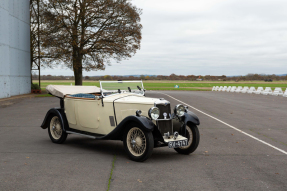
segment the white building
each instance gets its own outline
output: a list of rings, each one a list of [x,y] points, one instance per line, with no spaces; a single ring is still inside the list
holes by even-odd
[[[29,4],[29,0],[0,0],[0,98],[10,97],[11,96],[30,93],[31,91],[31,83],[30,50],[30,19]]]

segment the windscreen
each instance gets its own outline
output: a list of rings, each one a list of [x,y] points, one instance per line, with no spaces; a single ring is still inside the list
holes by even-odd
[[[122,93],[126,93],[130,92],[131,93],[144,94],[144,90],[142,81],[100,81],[101,88],[102,94],[105,97],[113,94]]]

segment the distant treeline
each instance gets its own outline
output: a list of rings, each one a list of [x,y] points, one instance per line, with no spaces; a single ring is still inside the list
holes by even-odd
[[[98,81],[99,80],[181,80],[194,81],[198,80],[211,81],[243,81],[262,80],[270,79],[275,80],[287,80],[287,76],[280,76],[273,74],[274,75],[254,74],[250,74],[243,76],[235,76],[229,77],[224,75],[220,76],[213,76],[209,75],[201,76],[190,75],[184,76],[186,75],[180,75],[172,74],[168,76],[160,75],[154,75],[150,76],[146,75],[136,76],[114,76],[110,75],[100,76],[84,76],[83,79],[84,80]],[[46,75],[42,75],[40,80],[74,80],[74,76],[58,76]],[[38,80],[38,75],[33,74],[32,77],[33,80]]]

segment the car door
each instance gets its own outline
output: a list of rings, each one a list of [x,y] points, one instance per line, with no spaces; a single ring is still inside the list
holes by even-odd
[[[99,109],[101,106],[101,101],[99,100],[92,100],[78,99],[75,103],[75,113],[77,121],[77,126],[79,130],[87,131],[88,132],[97,133],[97,129],[99,128]]]

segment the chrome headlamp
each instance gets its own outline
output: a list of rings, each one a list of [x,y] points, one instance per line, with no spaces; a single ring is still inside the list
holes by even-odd
[[[186,108],[181,104],[179,104],[175,106],[174,111],[174,112],[177,116],[182,117],[186,111]]]
[[[139,116],[137,117],[141,116],[142,112],[141,110],[137,110],[136,112],[136,116]]]
[[[155,120],[159,118],[160,112],[159,108],[155,107],[153,107],[149,109],[148,114],[151,119]]]

